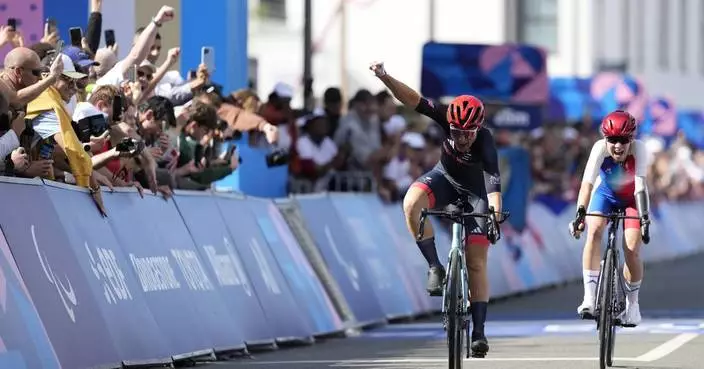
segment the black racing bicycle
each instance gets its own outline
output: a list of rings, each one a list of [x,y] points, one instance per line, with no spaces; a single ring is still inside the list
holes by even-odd
[[[609,223],[607,245],[601,262],[600,273],[597,290],[597,304],[594,316],[587,314],[580,315],[582,319],[592,319],[596,320],[599,333],[599,351],[600,369],[613,366],[613,357],[615,342],[616,326],[633,327],[633,325],[624,324],[619,318],[626,308],[626,292],[625,281],[622,271],[623,266],[619,264],[620,250],[616,245],[616,235],[620,224],[627,219],[634,219],[641,220],[641,217],[627,216],[622,209],[607,215],[599,213],[587,213],[580,209],[582,212],[574,222],[574,227],[583,222],[586,216],[592,216],[606,218]],[[649,242],[649,222],[641,222],[641,232],[645,243]],[[625,248],[625,236],[622,235],[621,244]]]
[[[427,216],[432,215],[447,219],[452,221],[452,242],[448,260],[447,274],[444,283],[443,302],[442,307],[443,327],[447,333],[447,341],[449,352],[449,369],[462,369],[462,357],[463,341],[465,337],[467,342],[466,351],[466,357],[470,358],[470,308],[469,281],[466,269],[466,260],[463,246],[466,232],[466,220],[472,218],[483,218],[488,219],[487,230],[488,237],[492,244],[500,239],[500,224],[507,220],[510,214],[502,211],[503,219],[499,222],[492,206],[487,213],[466,212],[466,207],[461,200],[454,204],[457,210],[435,210],[421,209],[419,232],[416,239],[422,239],[424,234],[424,227]]]

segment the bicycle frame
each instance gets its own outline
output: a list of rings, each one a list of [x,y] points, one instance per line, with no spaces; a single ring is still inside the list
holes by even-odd
[[[422,209],[417,239],[423,239],[425,221],[428,215],[435,215],[452,220],[452,242],[446,269],[449,273],[444,284],[442,299],[442,311],[444,328],[448,331],[448,346],[457,338],[451,338],[450,334],[454,335],[460,330],[464,330],[464,338],[466,342],[466,357],[470,357],[470,324],[467,318],[470,306],[470,296],[468,276],[466,265],[466,256],[464,250],[466,235],[466,220],[470,218],[485,218],[491,225],[497,236],[493,243],[500,238],[500,231],[499,224],[508,219],[509,212],[502,212],[503,218],[501,222],[497,221],[493,208],[489,207],[488,213],[473,213],[461,211],[464,207],[458,202],[460,211],[450,211]],[[453,269],[451,266],[453,261],[457,261],[459,270],[457,275],[460,279],[461,302],[456,306],[448,306],[454,298],[448,291],[455,284],[449,283]],[[450,322],[448,318],[450,314],[449,308],[458,313]],[[456,360],[458,352],[452,351],[451,360]],[[462,339],[460,339],[459,351],[461,351]],[[458,346],[452,346],[450,350],[455,350]],[[450,333],[449,328],[454,326],[454,330]],[[458,319],[461,326],[457,328]]]
[[[620,263],[621,253],[621,249],[616,246],[616,236],[618,231],[618,227],[622,224],[624,218],[612,217],[605,215],[601,217],[609,218],[609,223],[607,239],[607,246],[604,250],[601,261],[599,279],[597,286],[597,292],[596,296],[601,296],[603,286],[602,285],[607,254],[611,249],[614,257],[617,283],[616,293],[614,297],[617,306],[612,306],[612,312],[616,315],[620,314],[625,309],[626,291],[625,281],[622,274],[622,267]],[[625,234],[622,237],[622,247],[625,247]],[[597,317],[600,312],[597,305],[596,309]]]
[[[460,259],[460,275],[463,295],[462,302],[462,312],[465,316],[468,312],[469,306],[469,298],[468,277],[466,271],[466,258],[464,250],[465,231],[465,227],[462,223],[453,222],[452,227],[452,235],[451,248],[448,255],[448,261],[446,266],[446,270],[450,271],[450,264],[453,252],[456,252]],[[447,313],[446,309],[448,294],[443,292],[442,301],[442,312],[443,316]]]

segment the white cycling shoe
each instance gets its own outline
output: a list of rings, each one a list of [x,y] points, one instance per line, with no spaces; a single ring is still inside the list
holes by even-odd
[[[626,309],[622,317],[623,321],[622,326],[627,327],[635,327],[641,322],[642,318],[640,312],[638,303],[631,304],[627,303]]]
[[[595,303],[594,301],[583,300],[583,302],[578,306],[577,311],[578,315],[583,319],[594,319]]]

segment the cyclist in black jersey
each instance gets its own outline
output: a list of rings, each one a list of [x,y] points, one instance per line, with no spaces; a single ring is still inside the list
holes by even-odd
[[[485,212],[490,204],[497,213],[502,210],[502,199],[500,189],[500,177],[497,151],[491,131],[483,127],[485,110],[482,102],[474,96],[464,95],[455,98],[447,108],[437,106],[406,85],[387,74],[382,63],[376,62],[369,67],[400,102],[431,118],[442,127],[446,137],[443,143],[440,162],[431,170],[416,180],[405,196],[403,206],[407,226],[414,238],[418,233],[420,213],[422,208],[442,208],[462,197],[469,200],[471,207],[468,211]],[[469,273],[473,327],[471,348],[473,352],[486,353],[489,348],[484,332],[484,326],[489,296],[488,279],[486,270],[489,238],[495,239],[499,236],[495,233],[487,234],[485,219],[476,219],[468,226],[466,243],[467,269]],[[441,296],[445,270],[438,258],[433,231],[430,223],[426,223],[423,240],[417,241],[417,245],[429,265],[427,289],[431,296]],[[497,214],[499,221],[502,214]]]

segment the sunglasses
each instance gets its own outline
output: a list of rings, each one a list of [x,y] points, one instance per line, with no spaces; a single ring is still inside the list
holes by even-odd
[[[630,137],[620,136],[612,136],[606,138],[607,142],[608,142],[612,144],[620,143],[624,145],[629,143],[631,140],[631,138]]]
[[[144,77],[148,80],[151,81],[153,78],[153,74],[148,74],[144,72],[140,71],[137,72],[138,77]]]
[[[467,130],[463,130],[452,128],[451,128],[450,132],[451,134],[451,138],[456,141],[459,137],[460,138],[470,139],[476,136],[479,130],[479,128],[478,127]]]

